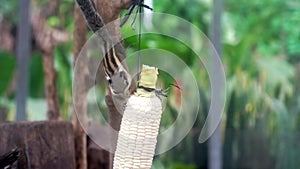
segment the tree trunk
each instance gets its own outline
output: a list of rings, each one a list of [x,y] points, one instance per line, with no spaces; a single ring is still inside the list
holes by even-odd
[[[209,169],[221,169],[222,167],[222,143],[221,134],[222,136],[221,127],[221,122],[218,127],[216,129],[214,133],[209,140],[208,149],[209,157],[209,161],[208,166],[209,164]],[[210,37],[215,48],[220,57],[221,57],[222,50],[221,41],[221,21],[223,4],[223,0],[214,0],[213,3],[213,15],[211,28],[210,33]],[[212,57],[212,72],[217,72],[213,70],[217,67],[213,65],[217,62],[213,59],[218,57]],[[222,96],[217,96],[217,101],[221,102],[222,100]],[[220,94],[223,92],[215,92]],[[214,52],[210,52],[213,54],[214,56]],[[217,76],[219,75],[214,75]]]
[[[20,1],[19,16],[18,30],[17,51],[17,73],[16,94],[16,101],[17,109],[16,120],[26,120],[26,101],[28,93],[28,68],[30,56],[31,42],[31,35],[30,14],[30,0],[22,0]]]
[[[118,2],[110,0],[96,0],[96,6],[99,13],[106,25],[107,24],[113,21],[114,21],[112,25],[111,23],[109,28],[108,26],[107,29],[109,32],[112,38],[117,42],[121,40],[120,29],[120,23],[119,19],[120,14],[123,9],[128,7],[131,2],[130,0]],[[109,123],[111,127],[118,131],[120,130],[120,126],[122,118],[122,112],[118,112],[113,102],[112,96],[110,91],[109,88],[106,88],[106,93],[105,100],[108,108],[109,116]],[[122,51],[118,51],[120,55],[117,56],[122,60],[126,58],[126,54],[124,50]],[[110,153],[110,167],[108,168],[113,168],[113,161],[114,155]]]
[[[81,62],[76,64],[80,67],[81,72],[77,72],[76,76],[77,82],[76,80],[77,86],[77,93],[79,97],[75,98],[81,101],[75,101],[75,103],[81,105],[76,105],[76,111],[73,105],[73,120],[75,140],[75,147],[76,165],[76,169],[87,169],[87,146],[86,133],[81,125],[86,125],[87,121],[87,103],[86,98],[87,94],[85,80],[85,76],[88,70],[87,68],[87,64]],[[86,41],[86,37],[87,29],[85,21],[79,9],[77,4],[75,4],[74,14],[75,18],[74,33],[74,64],[75,64],[79,54]]]
[[[68,40],[68,36],[61,32],[46,26],[46,21],[47,17],[40,11],[33,11],[32,23],[34,32],[35,39],[39,48],[42,52],[43,68],[44,72],[45,86],[45,90],[47,105],[47,118],[50,120],[56,120],[60,119],[60,112],[59,105],[58,92],[56,84],[56,71],[54,67],[54,46],[57,44]]]
[[[119,42],[121,38],[120,33],[120,23],[114,20],[119,18],[120,13],[122,9],[127,8],[132,1],[132,0],[100,0],[96,1],[95,5],[102,19],[96,19],[96,22],[93,17],[98,18],[98,15],[93,12],[83,8],[86,8],[92,9],[91,4],[88,0],[84,1],[77,1],[78,4],[81,4],[82,11],[83,11],[85,16],[89,18],[87,21],[91,27],[92,31],[96,32],[100,27],[97,27],[103,25],[115,21],[115,22],[105,29],[108,30],[108,36],[115,42]],[[112,96],[109,89],[107,87],[105,100],[108,108],[109,122],[112,128],[119,130],[122,116],[120,112],[117,111],[113,102]],[[95,152],[94,149],[92,153],[102,155],[97,157],[99,159],[88,158],[93,161],[103,161],[103,159],[107,159],[107,154],[103,151]],[[86,103],[82,103],[85,99],[86,95],[86,91],[79,89],[81,93],[82,90],[82,96],[80,100],[82,105],[81,112],[86,112]],[[126,54],[121,45],[120,48],[116,49],[117,56],[122,60],[124,59]],[[74,34],[75,43],[79,37],[83,37],[85,35],[77,33]],[[76,67],[80,65],[80,70],[86,71],[85,70],[83,63],[77,63]],[[76,73],[77,79],[83,78],[80,81],[84,82],[84,76],[80,76]],[[112,166],[113,156],[111,154],[110,159],[110,169]],[[75,50],[79,50],[82,46],[75,45]],[[103,168],[107,165],[98,164],[98,168]],[[75,20],[77,15],[79,15],[79,12],[75,13]],[[84,25],[86,24],[80,21],[80,25]],[[78,116],[84,116],[83,114],[81,115],[77,111]],[[78,31],[78,26],[77,29],[75,27],[75,32]],[[85,90],[89,88],[87,85]],[[84,119],[87,117],[79,117]],[[109,134],[105,137],[110,137]],[[94,27],[95,24],[99,26]],[[85,86],[83,84],[79,86]],[[78,146],[78,152],[80,149]],[[75,26],[78,24],[77,22]]]
[[[105,23],[106,24],[111,23],[109,22],[115,21],[113,25],[112,23],[111,26],[107,28],[107,29],[112,37],[117,41],[121,40],[120,31],[120,24],[117,19],[119,19],[119,16],[121,11],[116,11],[115,7],[113,6],[113,2],[110,0],[97,0],[96,2],[96,6],[100,15]],[[109,122],[112,127],[116,130],[119,130],[121,122],[122,116],[120,112],[118,112],[114,105],[111,94],[108,88],[107,89],[105,100],[108,108],[109,114]],[[125,57],[126,57],[124,52],[123,55],[117,55],[120,56],[122,61]]]
[[[50,120],[56,120],[60,119],[60,114],[58,96],[56,82],[56,72],[54,66],[54,59],[53,48],[51,51],[43,53],[43,64],[45,84],[45,88],[47,104],[47,118]]]

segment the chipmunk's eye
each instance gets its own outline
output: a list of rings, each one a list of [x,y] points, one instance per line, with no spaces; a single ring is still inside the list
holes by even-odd
[[[112,93],[116,95],[117,94],[119,94],[114,90],[112,88],[111,92],[112,90]]]

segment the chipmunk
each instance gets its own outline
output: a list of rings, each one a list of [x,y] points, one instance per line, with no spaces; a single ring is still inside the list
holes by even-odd
[[[125,104],[130,95],[132,90],[131,86],[131,81],[132,79],[130,75],[120,59],[119,52],[124,50],[122,46],[121,42],[114,43],[108,31],[105,29],[103,20],[97,11],[94,3],[90,0],[76,0],[78,5],[82,12],[84,16],[88,26],[94,33],[96,33],[101,40],[101,51],[103,55],[103,60],[102,60],[105,77],[107,81],[108,87],[112,95],[115,106],[118,110],[124,112]],[[101,32],[97,32],[100,30],[101,28]]]

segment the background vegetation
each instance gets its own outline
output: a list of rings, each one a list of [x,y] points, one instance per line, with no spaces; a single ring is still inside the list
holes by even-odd
[[[221,126],[222,132],[223,156],[223,168],[283,168],[296,169],[300,164],[299,158],[300,154],[300,31],[300,2],[296,0],[262,0],[245,1],[226,0],[223,5],[222,22],[222,44],[223,48],[222,59],[225,67],[227,83],[227,99],[225,112]],[[143,39],[142,48],[147,48],[152,45],[172,52],[178,55],[189,65],[197,79],[201,96],[201,109],[195,126],[184,140],[175,148],[164,154],[156,157],[153,168],[174,168],[178,169],[199,168],[208,168],[208,148],[207,143],[199,144],[197,140],[207,112],[210,98],[210,86],[205,70],[199,70],[200,64],[196,56],[192,55],[190,49],[177,48],[178,43],[167,39],[151,37]],[[11,121],[15,120],[16,53],[15,46],[17,40],[16,33],[18,18],[18,0],[3,1],[0,7],[0,107],[0,121],[6,120]],[[211,0],[190,0],[186,1],[178,0],[166,1],[154,0],[153,5],[154,11],[167,13],[179,16],[189,21],[201,29],[208,36],[211,23],[211,15],[213,4]],[[57,45],[54,50],[60,110],[64,119],[70,119],[72,106],[72,65],[73,43],[71,37],[68,42]],[[44,78],[41,52],[33,40],[29,71],[30,77],[29,82],[29,92],[27,104],[27,120],[42,120],[46,118],[46,104],[44,90]],[[74,0],[59,0],[59,5],[51,16],[47,17],[46,24],[50,27],[62,29],[71,35],[73,31],[73,12]],[[171,91],[167,104],[168,108],[163,116],[162,125],[168,126],[176,119],[177,109],[175,101],[177,97],[176,91]],[[49,1],[43,0],[34,0],[33,4],[34,8],[47,9]],[[135,39],[129,39],[125,41],[128,51],[137,50]],[[105,105],[102,97],[100,103],[100,107]],[[166,29],[172,29],[166,24]],[[122,29],[131,29],[127,27]]]

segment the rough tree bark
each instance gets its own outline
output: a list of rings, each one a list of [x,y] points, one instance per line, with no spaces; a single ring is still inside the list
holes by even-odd
[[[133,0],[125,0],[121,1],[115,0],[96,0],[96,6],[99,13],[106,25],[107,24],[111,22],[113,22],[114,23],[109,25],[111,26],[107,28],[110,34],[114,40],[119,41],[121,40],[120,29],[120,23],[119,18],[121,11],[129,7],[129,6],[132,1]],[[106,98],[106,103],[108,107],[109,115],[109,122],[112,127],[118,131],[121,123],[122,116],[117,110],[114,105],[109,89],[107,89]],[[126,58],[126,53],[123,51],[119,51],[118,50],[120,59],[123,60]]]
[[[106,24],[112,22],[114,23],[109,25],[111,26],[107,28],[110,34],[115,41],[119,41],[121,40],[120,29],[120,14],[122,10],[127,9],[132,1],[133,0],[95,0],[96,2],[95,3],[98,11],[100,15],[105,23]],[[105,100],[108,108],[109,116],[109,123],[111,127],[118,131],[120,130],[120,126],[122,118],[122,114],[117,110],[113,102],[112,95],[109,89],[110,88],[106,88],[106,93]],[[126,57],[126,53],[123,51],[118,51],[119,53],[120,60],[124,60]],[[114,155],[110,154],[109,160],[110,158],[109,168],[113,168],[113,161]]]
[[[86,98],[87,94],[85,80],[86,73],[88,71],[86,64],[81,62],[76,65],[83,71],[76,74],[78,80],[77,82],[79,87],[76,92],[78,93],[78,98],[80,102],[76,101],[81,105],[76,105],[76,111],[73,105],[73,121],[75,141],[75,149],[76,165],[76,169],[87,169],[87,153],[86,144],[87,146],[86,134],[83,129],[80,122],[86,125],[87,113],[86,114],[87,109],[87,105]],[[74,32],[74,64],[75,64],[79,54],[86,40],[87,27],[84,19],[77,4],[75,4],[74,15],[75,19]]]
[[[41,122],[29,122],[7,123],[0,123],[0,156],[10,151],[14,148],[18,148],[20,151],[20,156],[18,160],[18,169],[29,169],[33,168],[48,169],[72,169],[75,167],[74,146],[74,141],[72,124],[70,122],[60,121],[45,121]]]
[[[132,0],[99,0],[95,2],[95,3],[99,13],[104,23],[96,23],[102,25],[114,21],[119,18],[120,12],[124,9],[128,7]],[[109,89],[107,89],[105,100],[108,108],[109,116],[109,123],[114,129],[119,130],[120,126],[121,118],[122,118],[121,113],[118,112],[114,105],[112,97]],[[78,16],[79,13],[77,8],[75,14],[75,29],[74,37],[75,41],[75,49],[78,53],[75,52],[75,57],[78,54],[82,46],[77,44],[80,37],[84,37],[85,35],[79,32],[79,25],[83,26],[84,24],[81,16],[82,15]],[[120,31],[120,22],[115,22],[111,26],[107,28],[109,35],[115,42],[121,40]],[[86,113],[86,104],[85,100],[87,89],[88,91],[89,86],[84,87],[80,92],[82,95],[80,100],[82,105],[80,107],[82,115],[77,113],[80,119],[85,119]],[[103,161],[103,159],[108,159],[104,156],[108,156],[108,154],[101,150],[96,153],[100,153],[99,158],[103,158],[98,160],[92,159],[95,161]],[[122,61],[125,57],[125,50],[120,49],[120,50],[116,49],[118,54],[118,58],[119,56]],[[85,157],[82,153],[81,155],[79,155],[83,158],[76,160],[81,160],[83,162],[77,161],[77,164],[82,166],[85,164],[84,159]],[[82,141],[77,143],[83,146],[83,132],[78,139]],[[82,80],[78,80],[84,82],[84,77],[88,78],[88,73],[86,76],[80,75],[82,77],[77,77],[80,76],[76,74],[77,78],[82,78]],[[83,63],[78,63],[76,64],[80,64],[80,70],[86,71],[85,70]],[[85,152],[84,148],[76,147],[76,151]],[[111,155],[110,162],[112,167],[112,161],[113,157]],[[79,3],[90,3],[87,1],[82,1]],[[103,168],[108,166],[97,166]],[[82,84],[79,86],[84,86],[87,84]],[[75,124],[79,125],[77,121]],[[78,93],[80,91],[75,91]],[[75,106],[78,107],[78,105]],[[92,30],[95,31],[97,30]]]
[[[50,51],[46,52],[47,51],[43,52],[43,66],[45,81],[46,98],[47,102],[47,118],[50,120],[56,120],[60,119],[60,114],[59,105],[57,88],[56,83],[56,71],[54,67],[54,60],[53,49],[50,53]]]

